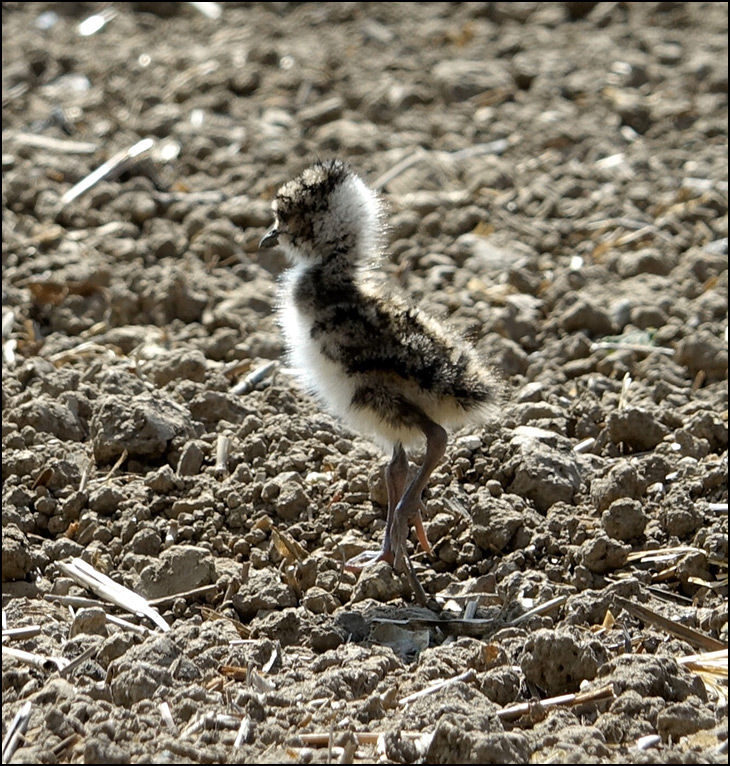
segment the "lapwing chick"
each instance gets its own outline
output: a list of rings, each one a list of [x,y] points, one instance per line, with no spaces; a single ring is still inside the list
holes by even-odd
[[[391,288],[378,266],[381,257],[382,209],[378,196],[343,162],[337,159],[316,163],[279,189],[272,203],[274,223],[261,240],[260,248],[281,246],[292,266],[283,275],[280,317],[290,361],[306,388],[351,429],[370,437],[393,452],[385,473],[388,501],[385,535],[380,551],[363,553],[347,562],[347,568],[356,572],[373,561],[384,560],[407,572],[418,600],[425,604],[426,596],[417,580],[405,548],[410,525],[414,526],[423,549],[431,552],[421,519],[422,495],[431,474],[444,456],[448,429],[483,422],[499,399],[497,380],[467,342]],[[409,483],[409,465],[405,450],[425,441],[425,456],[413,479]]]

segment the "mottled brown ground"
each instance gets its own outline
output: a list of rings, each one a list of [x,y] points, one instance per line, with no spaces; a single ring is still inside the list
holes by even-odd
[[[12,762],[111,763],[421,762],[436,763],[726,763],[727,687],[677,660],[727,642],[727,4],[718,3],[225,3],[220,19],[209,19],[188,3],[7,3],[3,4],[3,603],[8,629],[39,624],[40,634],[7,642],[14,648],[69,659],[97,650],[66,676],[3,657],[3,734],[25,702],[31,702],[30,723]],[[430,487],[425,523],[435,556],[413,555],[434,609],[413,608],[401,581],[385,563],[359,577],[342,572],[342,561],[381,542],[385,502],[380,453],[318,410],[280,366],[242,394],[232,387],[283,351],[274,315],[281,254],[257,251],[273,191],[315,158],[338,155],[382,190],[390,206],[389,272],[417,301],[472,337],[487,360],[502,369],[511,398],[496,425],[455,435]],[[76,556],[153,600],[172,628],[164,634],[81,589],[58,568]],[[103,163],[147,136],[155,140],[149,153],[65,204],[61,196]],[[92,36],[80,36],[78,23],[107,6],[117,14]],[[578,692],[588,695],[578,706],[541,707],[536,701]],[[104,611],[146,625],[146,637],[108,623]],[[69,608],[58,596],[92,597],[93,606]],[[231,439],[227,459],[215,465],[219,437]],[[427,696],[409,697],[448,678],[453,682]],[[477,622],[455,621],[474,602]],[[174,729],[164,721],[160,704],[168,703]]]

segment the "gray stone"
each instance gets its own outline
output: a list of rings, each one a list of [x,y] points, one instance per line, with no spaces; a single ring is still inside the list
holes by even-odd
[[[512,441],[513,446],[517,446],[517,454],[508,463],[507,470],[513,469],[514,477],[508,490],[531,500],[539,512],[545,512],[553,504],[560,501],[570,503],[581,486],[581,476],[579,464],[575,454],[569,449],[560,449],[545,443],[539,439],[519,434]]]
[[[91,423],[91,436],[96,460],[103,463],[117,459],[126,450],[130,457],[158,458],[163,456],[175,437],[190,435],[191,429],[189,410],[171,400],[146,394],[103,396],[97,401]]]
[[[579,549],[578,556],[582,563],[589,571],[599,574],[610,572],[622,566],[631,550],[630,546],[604,536],[600,535],[583,543]]]
[[[482,57],[478,60],[448,59],[440,62],[432,69],[432,75],[446,103],[461,102],[488,91],[515,91],[515,83],[509,72],[502,63],[493,59]]]
[[[648,517],[644,511],[640,502],[627,498],[622,498],[613,502],[602,515],[601,520],[602,525],[609,537],[619,540],[625,541],[633,539],[642,535],[648,521]]]
[[[140,574],[140,588],[142,595],[152,599],[172,595],[215,582],[215,571],[212,555],[206,549],[189,545],[177,545],[169,548],[161,553],[158,560],[144,568]]]
[[[31,569],[32,561],[29,551],[29,543],[25,534],[14,524],[4,525],[2,536],[2,580],[4,581],[24,579]]]
[[[106,613],[104,609],[100,607],[80,608],[76,613],[69,632],[69,636],[72,637],[82,634],[101,635],[105,637],[107,633],[106,622]]]
[[[610,334],[614,329],[612,320],[608,311],[582,299],[578,299],[564,311],[559,321],[563,329],[569,332],[584,330],[595,336]]]
[[[599,641],[586,637],[578,640],[569,632],[546,629],[541,629],[528,637],[520,665],[527,681],[535,684],[551,696],[579,691],[582,680],[593,680],[601,666],[608,658],[608,652]]]
[[[607,476],[599,479],[594,479],[591,485],[591,500],[599,512],[605,511],[612,503],[620,498],[637,498],[640,487],[639,475],[636,468],[626,460],[623,460],[611,468]]]
[[[700,328],[681,340],[677,346],[676,361],[680,364],[686,366],[693,377],[701,372],[705,373],[710,381],[723,379],[727,377],[728,363],[728,352],[727,341],[709,331],[708,329]]]
[[[271,569],[256,570],[252,569],[247,580],[233,597],[233,606],[242,621],[249,620],[262,610],[279,609],[296,606],[297,602],[294,592],[289,586],[283,583],[277,573]]]
[[[606,425],[608,438],[615,444],[622,444],[627,449],[640,452],[652,449],[658,445],[669,432],[669,429],[658,420],[658,412],[651,412],[645,409],[636,407],[628,407],[622,410],[613,411],[609,414]]]

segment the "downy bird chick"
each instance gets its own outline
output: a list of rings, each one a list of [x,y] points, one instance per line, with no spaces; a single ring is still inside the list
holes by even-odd
[[[447,429],[483,422],[499,398],[499,385],[468,343],[393,290],[377,271],[383,227],[379,197],[342,161],[335,159],[315,164],[279,189],[272,204],[274,223],[261,240],[262,249],[280,245],[293,266],[284,274],[280,316],[291,366],[298,372],[306,388],[350,428],[392,448],[392,458],[386,470],[388,505],[385,534],[381,551],[363,553],[348,562],[348,568],[357,571],[373,561],[384,560],[405,569],[420,601],[426,600],[405,552],[409,526],[413,524],[423,549],[430,550],[421,519],[422,495],[431,474],[446,453]],[[426,439],[425,457],[413,480],[408,482],[408,461],[405,449]]]

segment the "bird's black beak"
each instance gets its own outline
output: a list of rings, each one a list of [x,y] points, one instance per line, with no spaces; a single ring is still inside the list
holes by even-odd
[[[274,224],[269,228],[260,241],[259,246],[260,249],[269,249],[275,247],[278,243],[279,231]]]

